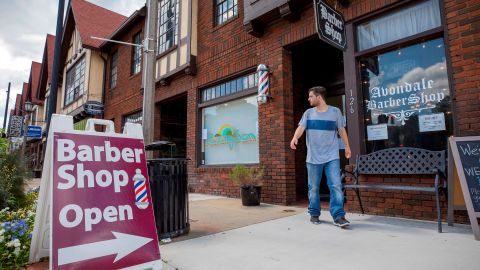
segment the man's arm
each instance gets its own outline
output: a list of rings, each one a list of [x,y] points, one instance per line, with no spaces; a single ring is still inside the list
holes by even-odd
[[[300,125],[299,125],[295,132],[290,144],[291,149],[297,150],[296,149],[296,145],[298,144],[298,140],[302,135],[305,129],[306,128]]]
[[[346,132],[345,128],[338,128],[339,134],[345,146],[345,156],[348,160],[351,156],[351,152],[349,144],[347,132]]]

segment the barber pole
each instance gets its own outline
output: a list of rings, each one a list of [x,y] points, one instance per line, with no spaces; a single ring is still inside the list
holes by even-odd
[[[269,96],[270,98],[269,87],[269,71],[268,67],[264,64],[260,64],[257,69],[258,77],[258,92],[257,101],[259,104],[263,104],[267,102],[268,98]]]

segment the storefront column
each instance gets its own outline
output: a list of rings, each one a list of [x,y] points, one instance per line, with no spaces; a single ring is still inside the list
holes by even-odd
[[[365,145],[363,141],[364,136],[363,117],[363,101],[362,94],[359,90],[357,77],[358,73],[355,58],[355,41],[353,28],[352,24],[346,24],[347,50],[343,53],[344,65],[345,88],[346,102],[346,110],[347,126],[352,154],[349,163],[351,164],[355,162],[355,157],[359,154],[365,152]]]

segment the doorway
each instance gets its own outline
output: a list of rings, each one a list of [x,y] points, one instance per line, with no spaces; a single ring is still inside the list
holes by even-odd
[[[183,95],[161,102],[157,108],[158,122],[156,126],[160,127],[157,137],[159,140],[164,142],[165,147],[157,152],[157,157],[164,158],[186,158],[186,144],[187,122],[187,95]]]
[[[297,126],[305,110],[310,108],[308,101],[308,89],[315,86],[324,86],[327,90],[327,104],[339,108],[345,117],[345,98],[344,79],[343,52],[321,41],[318,37],[315,37],[288,48],[291,52],[292,58],[293,94],[294,110],[294,126]],[[296,196],[297,201],[303,201],[308,200],[308,183],[306,167],[306,142],[305,135],[299,140],[299,144],[295,153]],[[320,195],[321,201],[329,201],[329,190],[326,182],[325,175],[323,175],[320,190]],[[340,139],[340,155],[341,169],[347,164],[344,154],[343,143]]]

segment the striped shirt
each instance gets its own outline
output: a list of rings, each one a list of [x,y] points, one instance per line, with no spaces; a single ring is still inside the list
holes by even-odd
[[[306,133],[307,155],[306,162],[314,164],[322,164],[339,158],[338,128],[345,128],[345,123],[340,109],[329,105],[326,112],[318,112],[315,107],[306,110],[298,124],[306,129]]]

